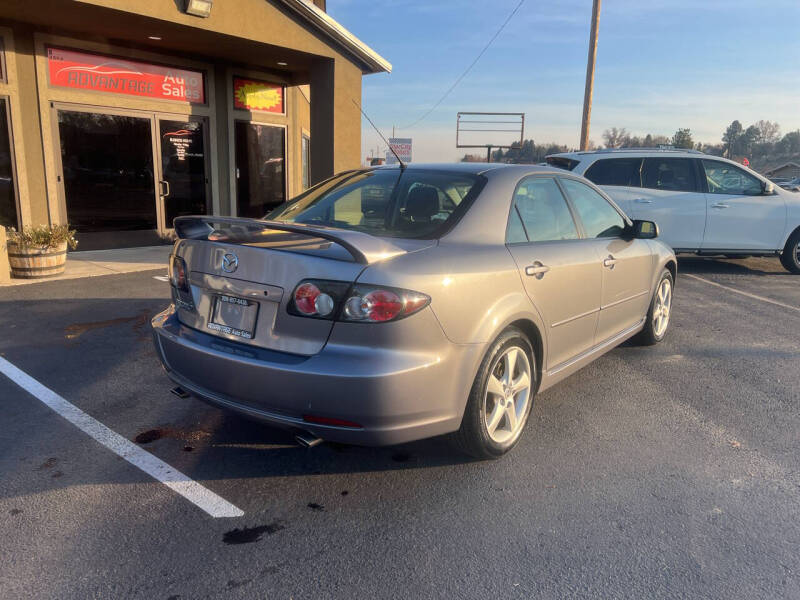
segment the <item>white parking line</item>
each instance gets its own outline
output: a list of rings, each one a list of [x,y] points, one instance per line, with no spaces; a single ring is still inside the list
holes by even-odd
[[[19,369],[0,356],[0,371],[12,381],[101,444],[196,505],[213,517],[237,517],[245,515],[243,511],[117,433],[113,431]]]
[[[691,278],[702,282],[711,285],[751,298],[775,305],[795,311],[800,312],[800,307],[798,307],[787,304],[761,296],[753,294],[711,281],[693,274],[683,273],[682,276]]]
[[[159,275],[157,276],[153,276],[153,279],[164,282],[169,282],[169,277],[164,275]]]

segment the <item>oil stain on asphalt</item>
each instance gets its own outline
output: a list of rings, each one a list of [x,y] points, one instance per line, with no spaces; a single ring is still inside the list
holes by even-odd
[[[179,440],[196,442],[208,438],[212,435],[211,432],[202,430],[192,431],[184,430],[171,427],[160,427],[141,432],[134,437],[134,441],[139,444],[148,444],[163,438],[171,438]],[[194,446],[186,445],[183,449],[188,452],[194,451]]]
[[[225,533],[223,537],[223,542],[230,545],[252,543],[259,541],[264,534],[271,535],[285,528],[283,525],[276,521],[270,524],[248,528],[234,529]]]
[[[150,315],[148,310],[143,310],[137,315],[100,321],[71,324],[65,328],[65,338],[71,340],[79,337],[83,334],[89,331],[127,323],[132,323],[134,331],[140,339],[146,340],[150,338],[146,328],[149,321]]]

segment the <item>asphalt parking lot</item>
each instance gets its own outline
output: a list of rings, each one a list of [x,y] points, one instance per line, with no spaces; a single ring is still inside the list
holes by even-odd
[[[4,376],[0,376],[0,592],[2,598],[684,598],[799,598],[800,590],[800,281],[771,258],[735,261],[688,258],[680,261],[671,328],[665,343],[651,348],[622,346],[537,398],[527,430],[516,451],[498,462],[474,462],[459,455],[441,438],[381,450],[327,444],[308,450],[297,447],[288,434],[229,415],[191,399],[175,398],[152,349],[148,319],[167,304],[168,288],[159,271],[0,288],[0,356],[107,427],[242,511],[244,516],[216,518],[100,444]]]

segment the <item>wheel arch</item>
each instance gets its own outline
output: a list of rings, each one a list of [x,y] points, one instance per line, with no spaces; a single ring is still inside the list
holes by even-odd
[[[521,318],[509,323],[504,329],[504,331],[510,327],[514,327],[522,331],[530,341],[534,351],[534,355],[533,359],[535,363],[537,371],[537,390],[541,383],[542,375],[544,348],[544,343],[543,338],[538,326],[531,319]]]
[[[796,234],[800,231],[800,225],[799,225],[787,233],[789,234],[784,237],[782,248],[781,246],[780,250],[781,255],[785,251],[790,239]]]
[[[672,276],[673,280],[673,286],[675,286],[677,279],[677,263],[674,258],[668,260],[664,265],[666,269],[668,269]]]

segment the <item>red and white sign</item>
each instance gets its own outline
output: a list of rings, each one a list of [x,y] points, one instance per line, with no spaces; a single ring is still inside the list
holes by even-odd
[[[202,72],[162,66],[56,48],[47,48],[50,84],[55,86],[113,93],[200,104],[205,103],[204,76]]]

